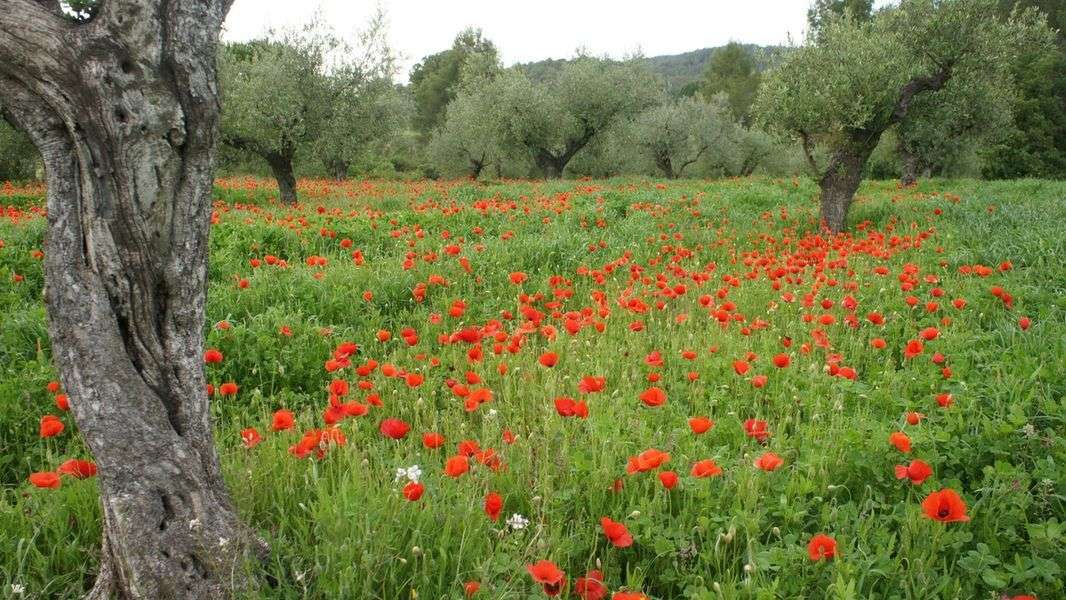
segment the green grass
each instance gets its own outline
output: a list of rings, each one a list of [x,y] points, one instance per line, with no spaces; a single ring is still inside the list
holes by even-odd
[[[601,566],[608,588],[642,590],[652,598],[996,598],[1026,593],[1045,599],[1063,597],[1066,398],[1066,182],[931,181],[903,191],[890,182],[865,183],[850,218],[857,245],[816,235],[817,188],[810,181],[752,179],[714,182],[625,180],[451,184],[428,182],[304,186],[304,205],[294,212],[273,204],[263,186],[223,181],[212,239],[206,346],[221,349],[226,360],[206,367],[210,381],[239,383],[236,397],[215,397],[212,407],[223,464],[237,507],[273,547],[261,595],[270,598],[458,598],[466,581],[479,580],[482,598],[543,598],[523,566],[541,559],[554,560],[572,581]],[[0,223],[0,560],[0,597],[21,584],[28,598],[75,597],[92,585],[101,528],[95,480],[64,480],[60,490],[35,490],[26,477],[87,453],[68,414],[63,435],[42,440],[36,434],[41,414],[58,414],[45,384],[53,378],[43,304],[41,263],[30,252],[42,247],[45,222],[19,194]],[[349,442],[319,459],[297,459],[287,452],[304,430],[321,426],[331,378],[351,380],[355,400],[377,392],[385,406],[341,423]],[[425,374],[425,384],[411,389],[398,378],[323,370],[333,348],[346,339],[361,344],[355,366],[371,359]],[[497,473],[477,463],[457,481],[443,475],[443,464],[464,438],[495,449],[506,466]],[[945,524],[922,517],[921,500],[943,486],[961,493],[972,521]],[[681,484],[667,492],[653,473],[625,474],[626,458],[651,447],[668,452]],[[438,337],[494,322],[510,336],[499,345],[487,338],[480,363],[469,361],[467,343],[441,344]],[[470,413],[445,384],[478,373],[495,400]],[[416,463],[422,468],[426,494],[414,504],[403,499],[394,471]],[[531,331],[514,354],[507,349],[524,322],[522,293],[557,336]],[[935,474],[920,487],[894,479],[893,467],[915,458],[929,462]],[[832,561],[810,561],[805,545],[819,531],[837,539],[839,555]],[[599,528],[602,515],[626,524],[636,543],[613,549]],[[560,417],[552,401],[560,395],[588,399],[589,419]],[[928,325],[941,330],[919,358],[904,359],[902,347]],[[268,434],[271,412],[283,407],[297,412],[297,431]],[[386,440],[377,425],[385,417],[400,417],[413,427],[404,441]],[[764,447],[742,431],[745,418],[765,418],[772,433]],[[702,480],[688,476],[692,462],[715,458],[724,475]],[[488,491],[504,496],[503,517],[495,524],[481,510]],[[754,469],[751,461],[768,449],[786,461],[774,473]],[[637,398],[651,384],[668,392],[666,405],[648,409]],[[584,397],[576,386],[585,375],[606,376],[606,390]],[[833,354],[858,373],[854,382],[825,373]],[[717,425],[702,437],[691,434],[687,417],[709,415]],[[240,445],[239,430],[255,426],[266,440],[249,451]],[[894,430],[909,434],[914,451],[904,456],[886,441]],[[586,326],[573,336],[565,331],[566,314],[586,310]],[[421,447],[422,432],[439,431],[448,441],[439,451]],[[715,312],[728,301],[743,318],[720,325]],[[775,290],[766,272],[780,266],[796,271]],[[433,275],[444,277],[417,303],[411,291]],[[649,310],[637,314],[620,305],[622,296],[642,298]],[[844,296],[857,300],[855,329],[845,324]],[[269,254],[288,260],[288,269],[248,263]],[[529,527],[514,532],[503,523],[514,512],[529,518]],[[905,264],[916,268],[916,288],[900,290]],[[748,375],[737,376],[732,362],[755,352]],[[992,266],[991,276],[962,275],[960,265]],[[420,341],[411,348],[399,338],[404,326],[416,329]],[[989,293],[995,285],[1014,296],[1012,308]],[[536,361],[546,350],[561,357],[551,370]],[[908,410],[928,415],[918,427],[903,423]],[[449,306],[461,298],[468,308],[460,318],[449,316]],[[792,365],[776,369],[770,357],[789,353]],[[830,349],[815,344],[814,328],[827,332]],[[945,410],[933,398],[950,391],[955,403]],[[314,254],[330,260],[324,269],[304,264]],[[866,322],[871,310],[885,314],[884,327]],[[530,276],[520,288],[508,280],[515,270]],[[651,351],[661,352],[663,367],[645,364]],[[945,354],[950,378],[929,357]],[[667,298],[658,281],[687,292]],[[757,373],[769,377],[763,389],[750,384]],[[818,325],[821,314],[835,315],[835,325]],[[887,340],[884,351],[870,348],[875,336]],[[393,332],[388,343],[375,339],[380,328]],[[511,446],[501,440],[505,428],[518,437]],[[351,260],[356,248],[366,257],[361,267]]]

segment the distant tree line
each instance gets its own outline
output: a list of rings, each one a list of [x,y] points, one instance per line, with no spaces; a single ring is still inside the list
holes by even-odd
[[[547,177],[640,174],[673,178],[812,173],[830,194],[845,195],[863,176],[900,177],[906,183],[922,176],[962,174],[992,178],[1033,177],[1066,178],[1066,8],[1057,0],[907,0],[875,11],[871,0],[815,0],[808,13],[808,34],[802,45],[764,50],[736,43],[674,61],[636,57],[614,60],[586,55],[503,68],[495,44],[476,29],[460,31],[451,47],[422,59],[412,70],[409,85],[394,84],[398,59],[387,41],[386,16],[379,11],[351,43],[320,23],[222,47],[218,61],[223,95],[221,172],[269,173],[277,179],[283,201],[296,201],[296,177]],[[40,175],[34,149],[23,136],[0,122],[0,179],[25,179]],[[698,56],[706,62],[701,78],[680,84]]]

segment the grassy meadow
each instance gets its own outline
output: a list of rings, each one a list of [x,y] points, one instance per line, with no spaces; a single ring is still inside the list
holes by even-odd
[[[262,569],[260,597],[414,599],[576,597],[629,590],[657,599],[779,598],[994,599],[1026,595],[1048,600],[1066,596],[1066,445],[1066,183],[1030,180],[1012,182],[928,181],[902,190],[893,182],[866,182],[852,211],[850,234],[835,238],[817,233],[817,186],[808,179],[624,180],[538,182],[300,182],[301,205],[282,207],[265,180],[225,179],[216,186],[205,347],[217,438],[225,472],[240,513],[272,546],[272,559]],[[43,189],[7,184],[0,197],[0,597],[70,598],[92,587],[101,535],[96,479],[61,475],[59,488],[38,488],[28,477],[89,456],[55,385],[42,298]]]

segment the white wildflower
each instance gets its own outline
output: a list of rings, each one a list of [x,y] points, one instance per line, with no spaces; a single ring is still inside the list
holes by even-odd
[[[400,467],[396,469],[394,481],[397,482],[401,481],[405,479],[415,483],[418,482],[423,472],[418,465],[413,465],[409,467]]]
[[[515,530],[520,530],[529,525],[529,520],[520,514],[515,513],[506,520],[506,525]]]

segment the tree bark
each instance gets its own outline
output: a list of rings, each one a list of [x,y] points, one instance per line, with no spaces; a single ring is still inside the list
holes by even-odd
[[[470,177],[474,180],[478,179],[486,164],[482,161],[471,159],[470,161],[471,173]]]
[[[280,200],[283,204],[293,205],[297,204],[296,179],[294,175],[292,163],[292,156],[283,154],[272,154],[265,157],[278,184]]]
[[[330,161],[330,168],[333,178],[337,181],[344,181],[348,179],[349,165],[347,161],[339,159]]]
[[[557,157],[546,151],[540,151],[534,157],[535,163],[540,170],[543,176],[547,179],[556,179],[561,178],[566,165],[568,161],[564,161],[562,157]]]
[[[898,147],[898,151],[901,159],[901,172],[900,183],[904,186],[909,186],[915,184],[918,177],[920,160],[917,155],[906,148],[905,144],[901,142]]]
[[[844,228],[847,214],[854,195],[862,180],[862,170],[877,144],[881,134],[880,130],[874,132],[862,130],[849,132],[845,141],[839,146],[831,157],[824,175],[819,182],[821,193],[821,217],[824,225],[833,233],[840,233]]]
[[[75,24],[33,0],[8,0],[0,14],[0,100],[8,117],[31,136],[44,160],[48,184],[48,231],[45,247],[45,296],[53,356],[80,432],[98,464],[104,530],[99,574],[90,598],[223,598],[248,587],[247,559],[265,557],[266,545],[240,521],[225,487],[213,441],[202,356],[209,223],[219,109],[215,65],[218,36],[229,1],[107,0],[89,23]]]
[[[904,186],[910,186],[916,183],[918,176],[918,171],[917,158],[911,154],[907,154],[903,156],[902,162],[900,183]]]

